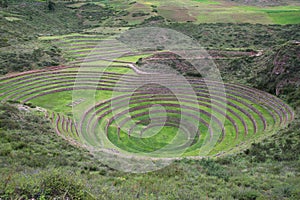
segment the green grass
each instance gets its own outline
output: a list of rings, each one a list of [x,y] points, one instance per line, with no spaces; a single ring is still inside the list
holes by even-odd
[[[240,6],[236,7],[214,8],[203,9],[203,14],[199,14],[197,22],[204,23],[209,23],[220,22],[224,23],[228,22],[239,23],[251,23],[274,24],[298,24],[299,23],[300,8],[296,6],[294,7],[278,7],[264,8],[244,6]]]
[[[211,5],[212,4],[213,5],[217,5],[222,4],[220,2],[211,0],[192,0],[198,2],[202,4],[206,4]]]
[[[300,12],[299,10],[297,11],[290,11],[277,13],[271,12],[267,12],[269,17],[272,18],[273,22],[277,24],[300,24]]]
[[[244,10],[257,12],[258,13],[265,13],[271,20],[274,24],[299,24],[300,22],[300,6],[278,6],[276,7],[261,8],[253,7],[242,7]]]
[[[146,153],[151,153],[151,152],[159,150],[166,145],[167,145],[172,142],[172,144],[175,136],[176,136],[177,130],[176,128],[170,127],[164,127],[152,137],[147,138],[143,137],[144,138],[134,137],[134,136],[129,139],[127,133],[121,132],[120,136],[120,140],[115,133],[117,129],[113,127],[109,130],[112,132],[108,136],[109,140],[114,144],[120,148],[124,150],[141,154]]]
[[[70,91],[64,91],[66,92],[62,92],[50,94],[36,98],[30,101],[32,104],[40,106],[48,110],[51,110],[57,112],[62,112],[66,114],[71,114],[72,112],[72,107],[71,107],[67,105],[72,103],[72,92]]]
[[[144,58],[152,55],[154,54],[141,54],[137,55],[131,56],[126,56],[118,58],[117,57],[117,61],[122,61],[136,63],[140,58]]]

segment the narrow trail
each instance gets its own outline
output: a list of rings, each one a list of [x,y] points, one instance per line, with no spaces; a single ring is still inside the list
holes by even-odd
[[[129,67],[133,70],[138,74],[146,75],[144,74],[148,75],[146,74],[150,75],[151,74],[151,75],[156,74],[158,73],[152,73],[146,72],[141,70],[137,68],[135,64],[131,63],[127,65]]]

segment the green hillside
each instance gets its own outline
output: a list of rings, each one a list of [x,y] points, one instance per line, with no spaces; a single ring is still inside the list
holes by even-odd
[[[0,199],[198,199],[300,199],[300,115],[300,72],[299,68],[300,54],[300,3],[294,0],[165,0],[79,0],[69,1],[47,0],[43,1],[33,0],[0,0]],[[197,48],[185,48],[198,44]],[[172,41],[177,44],[174,49]]]

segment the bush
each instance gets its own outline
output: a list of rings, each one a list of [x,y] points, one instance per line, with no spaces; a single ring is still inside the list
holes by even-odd
[[[55,9],[55,3],[54,2],[50,0],[49,2],[48,0],[48,10],[50,11],[54,11]]]
[[[0,0],[0,7],[5,8],[9,7],[8,6],[8,0]]]
[[[132,16],[133,17],[138,17],[145,16],[149,15],[149,13],[141,12],[135,12],[137,13],[133,13]]]
[[[207,175],[211,176],[215,176],[226,181],[228,181],[230,176],[229,172],[221,165],[214,161],[215,160],[207,159],[201,159],[199,162],[199,164],[205,168],[206,172]]]
[[[50,173],[45,173],[45,174],[42,179],[40,187],[41,193],[43,195],[47,198],[59,197],[63,197],[63,199],[69,198],[70,199],[83,199],[85,195],[84,185],[82,183],[79,178],[75,178],[74,174],[70,173],[63,173],[63,174],[58,170],[53,170],[55,171],[50,171]]]
[[[11,175],[8,177],[4,177],[5,182],[0,184],[0,198],[9,199],[28,199],[32,198],[37,199],[94,199],[87,191],[84,184],[78,176],[72,172],[59,170],[60,169],[51,169],[43,171],[36,174],[28,174],[20,173]],[[3,191],[1,193],[1,187]]]
[[[248,188],[239,188],[239,190],[238,190],[233,193],[233,197],[236,199],[243,200],[253,200],[257,199],[260,195],[261,194],[256,191]]]

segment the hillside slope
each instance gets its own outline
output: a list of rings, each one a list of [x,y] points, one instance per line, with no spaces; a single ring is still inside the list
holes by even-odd
[[[300,45],[298,41],[291,41],[263,51],[261,55],[257,56],[235,59],[229,62],[221,71],[223,74],[225,80],[236,82],[241,82],[245,84],[248,84],[257,88],[278,96],[286,100],[295,107],[300,106],[299,96],[300,92],[299,88],[300,82]]]
[[[270,50],[264,55],[258,58],[257,57],[256,68],[260,68],[260,71],[258,71],[256,77],[254,77],[250,80],[252,83],[257,85],[257,87],[261,89],[266,88],[270,92],[277,95],[285,94],[293,92],[289,89],[297,89],[300,84],[300,53],[300,42],[292,41],[285,44],[276,47]],[[265,70],[263,67],[260,66],[265,66]]]
[[[192,160],[188,159],[179,160],[164,168],[150,173],[138,174],[127,173],[115,170],[103,164],[86,150],[72,145],[57,135],[45,113],[33,105],[9,102],[0,102],[0,199],[146,199],[239,199],[244,200],[267,199],[300,199],[300,67],[300,63],[299,28],[299,24],[282,26],[276,25],[217,23],[210,24],[172,23],[158,16],[158,24],[145,20],[145,25],[157,25],[178,30],[194,38],[218,57],[222,54],[222,59],[216,61],[226,82],[233,82],[258,88],[273,94],[287,102],[295,109],[295,120],[286,128],[260,142],[252,143],[248,149],[244,149],[233,155],[226,155],[211,159]],[[87,28],[96,28],[100,24],[117,28],[129,25],[121,18],[128,14],[120,0],[111,1],[111,7],[101,6],[104,1],[98,0],[93,4],[56,1],[54,9],[50,9],[45,2],[32,0],[11,0],[8,7],[0,8],[0,74],[59,65],[65,63],[64,50],[50,42],[40,42],[37,37],[54,35],[58,36],[75,32],[81,33]],[[253,5],[259,3],[263,6],[268,5],[284,5],[286,1],[280,0],[227,0],[244,5]],[[185,73],[189,66],[188,62],[181,65],[177,56],[164,53],[172,62],[162,62],[173,67],[179,64],[178,72]],[[145,3],[158,1],[128,1],[124,1],[135,8],[144,7],[138,2],[142,2],[150,8],[151,14],[155,15],[156,6]],[[255,56],[243,54],[262,51]],[[153,55],[147,58],[159,58],[160,55]],[[230,56],[235,52],[240,52],[239,56]],[[118,20],[108,20],[111,16]],[[139,19],[148,18],[146,14]],[[131,20],[138,18],[130,15]],[[196,0],[205,3],[207,0]],[[146,13],[138,13],[135,15],[143,15]],[[0,0],[0,5],[6,0]],[[45,102],[50,103],[48,98]]]

